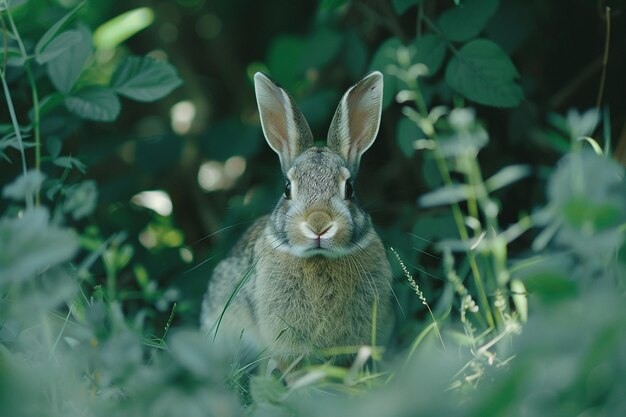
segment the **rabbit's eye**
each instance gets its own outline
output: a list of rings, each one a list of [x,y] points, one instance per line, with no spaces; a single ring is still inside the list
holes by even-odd
[[[344,198],[348,200],[353,198],[354,194],[354,190],[353,185],[351,180],[347,180],[345,183]]]
[[[291,182],[288,180],[287,180],[284,191],[284,197],[287,199],[291,199]]]

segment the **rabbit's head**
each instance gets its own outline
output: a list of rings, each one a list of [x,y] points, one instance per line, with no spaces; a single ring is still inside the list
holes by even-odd
[[[306,257],[319,255],[332,258],[342,256],[366,247],[375,235],[369,217],[357,204],[354,195],[354,179],[357,173],[361,156],[373,143],[378,132],[382,107],[383,78],[381,72],[373,72],[351,88],[343,95],[331,123],[326,147],[313,147],[313,138],[309,126],[289,94],[283,89],[261,73],[256,73],[254,79],[257,102],[264,135],[269,145],[279,156],[286,183],[284,193],[268,222],[270,243],[275,248],[297,256]]]

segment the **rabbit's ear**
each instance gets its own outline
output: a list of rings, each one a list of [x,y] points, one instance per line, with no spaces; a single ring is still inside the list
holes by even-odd
[[[362,154],[373,144],[379,129],[382,109],[383,85],[383,75],[376,70],[346,91],[338,106],[330,126],[328,137],[328,147],[339,154],[347,161],[352,175],[356,174]]]
[[[261,123],[264,135],[271,148],[279,155],[282,169],[286,173],[295,158],[314,143],[311,131],[304,117],[289,94],[263,74],[258,71],[254,77],[255,91]]]

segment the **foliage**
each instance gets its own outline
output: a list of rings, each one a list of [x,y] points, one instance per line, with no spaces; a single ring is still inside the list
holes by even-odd
[[[617,134],[626,114],[621,96],[608,87],[604,93],[583,78],[601,67],[580,67],[603,43],[610,10],[592,22],[588,6],[507,0],[469,0],[449,2],[426,0],[359,1],[323,0],[317,6],[297,3],[175,1],[128,10],[137,3],[0,0],[2,108],[0,115],[0,404],[4,416],[89,415],[225,416],[410,415],[624,415],[626,246],[626,192],[622,137]],[[220,352],[196,329],[200,302],[211,270],[250,222],[273,207],[281,186],[277,161],[262,143],[250,81],[253,72],[264,70],[292,92],[317,138],[323,138],[341,91],[371,69],[385,74],[384,121],[375,149],[364,160],[357,192],[379,227],[395,274],[396,327],[388,346],[335,347],[319,360],[303,358],[281,374],[263,356],[251,364],[237,363],[238,352]],[[549,49],[546,21],[558,32],[585,37],[574,57]],[[602,83],[618,83],[624,64],[610,59]],[[611,35],[614,49],[624,44],[618,28]],[[563,6],[572,13],[572,19],[561,19]],[[333,359],[348,354],[347,364]],[[581,113],[567,107],[592,108]]]

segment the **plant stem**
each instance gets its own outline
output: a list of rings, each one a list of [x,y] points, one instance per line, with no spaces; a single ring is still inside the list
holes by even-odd
[[[470,249],[466,253],[478,292],[479,302],[484,312],[488,324],[491,328],[495,327],[495,323],[480,272],[474,253]],[[451,207],[456,225],[460,236],[462,240],[467,241],[469,237],[464,223],[462,211],[457,203],[453,203]],[[445,157],[436,149],[434,151],[437,165],[445,185],[452,185],[450,174],[445,161]]]
[[[607,6],[605,9],[606,26],[606,30],[604,50],[603,58],[602,63],[602,70],[599,89],[596,102],[596,107],[599,112],[602,102],[605,85],[608,62],[609,52],[610,48],[611,26],[611,8]]]
[[[39,102],[37,89],[34,77],[30,65],[29,58],[12,16],[10,9],[7,4],[7,8],[6,10],[11,29],[16,40],[24,61],[24,68],[26,72],[32,92],[33,112],[33,120],[32,125],[34,133],[35,145],[35,168],[40,171],[41,159],[41,147],[40,124]],[[38,189],[35,195],[35,205],[40,206],[40,190]]]

